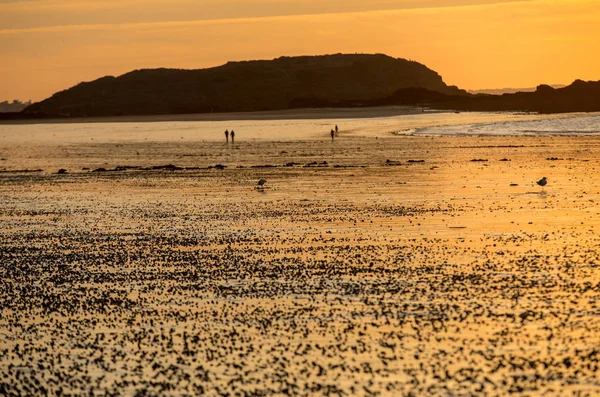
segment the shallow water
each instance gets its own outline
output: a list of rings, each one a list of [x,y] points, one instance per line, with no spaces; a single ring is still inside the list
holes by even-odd
[[[365,132],[346,132],[346,123],[335,141],[319,136],[296,139],[241,139],[234,146],[215,139],[165,139],[168,123],[141,126],[142,134],[112,135],[109,125],[21,126],[26,129],[66,128],[69,142],[42,139],[34,145],[15,138],[1,140],[0,222],[0,394],[47,395],[269,395],[507,395],[596,395],[600,389],[597,375],[600,356],[600,235],[600,136],[526,136],[392,135],[389,120],[362,120]],[[534,181],[544,176],[550,181],[543,191]],[[255,188],[260,177],[268,179],[264,190]],[[168,163],[187,169],[153,168]],[[222,163],[224,169],[208,168]]]
[[[495,135],[508,136],[506,135],[523,136],[551,136],[555,135],[572,136],[592,135],[600,134],[600,116],[596,113],[589,114],[561,115],[553,115],[553,117],[528,120],[523,119],[519,120],[513,120],[470,123],[466,125],[450,125],[420,128],[418,133],[428,135],[482,135],[486,136]]]

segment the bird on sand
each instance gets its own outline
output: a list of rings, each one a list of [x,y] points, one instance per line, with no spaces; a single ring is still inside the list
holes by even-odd
[[[258,181],[258,187],[263,187],[264,185],[267,181],[266,179],[262,178]]]
[[[547,179],[548,178],[544,177],[535,183],[539,184],[538,185],[542,187],[542,192],[544,187],[547,183]]]

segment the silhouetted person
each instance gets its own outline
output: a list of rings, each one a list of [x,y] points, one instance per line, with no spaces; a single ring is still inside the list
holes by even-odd
[[[334,139],[335,133],[334,129],[331,129],[331,133],[330,131],[332,142]]]
[[[226,129],[224,133],[226,138],[226,142],[230,141],[229,140],[229,131]]]
[[[335,128],[335,135],[339,134],[338,133],[338,127],[336,123]]]
[[[234,143],[235,133],[233,129],[230,134],[232,143]]]

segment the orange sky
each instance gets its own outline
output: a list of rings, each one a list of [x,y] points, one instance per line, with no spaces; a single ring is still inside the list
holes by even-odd
[[[134,69],[162,67],[181,68],[201,68],[219,65],[229,60],[269,59],[284,55],[307,55],[333,53],[380,53],[419,61],[441,74],[446,83],[467,89],[535,86],[540,83],[567,84],[575,79],[600,80],[600,0],[537,0],[521,1],[497,0],[154,0],[0,0],[0,99],[41,100],[62,89],[106,75],[119,75]]]

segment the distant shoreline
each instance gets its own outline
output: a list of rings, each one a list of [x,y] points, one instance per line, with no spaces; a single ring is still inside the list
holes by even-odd
[[[405,106],[382,106],[380,107],[356,108],[316,108],[247,112],[211,113],[164,115],[140,115],[93,117],[74,117],[39,119],[0,120],[0,124],[9,125],[44,124],[102,123],[151,122],[168,122],[219,121],[242,120],[281,120],[304,119],[343,119],[389,117],[427,113],[448,113],[452,110],[435,110],[421,107]]]

